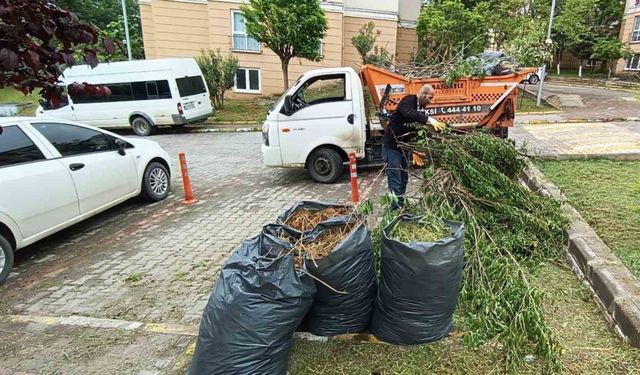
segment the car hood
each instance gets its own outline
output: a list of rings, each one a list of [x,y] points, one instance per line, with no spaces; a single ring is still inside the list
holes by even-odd
[[[161,147],[158,142],[153,141],[144,139],[137,138],[133,138],[125,137],[124,139],[131,144],[137,147],[146,148],[146,149],[155,148],[161,148]]]

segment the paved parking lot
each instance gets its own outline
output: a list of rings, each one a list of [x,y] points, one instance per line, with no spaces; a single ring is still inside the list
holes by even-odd
[[[271,221],[284,209],[300,199],[348,201],[350,190],[347,175],[336,185],[315,184],[304,170],[267,169],[261,165],[260,133],[214,133],[210,134],[165,134],[152,137],[172,155],[186,151],[194,192],[200,202],[192,205],[182,205],[182,190],[176,157],[173,161],[173,191],[167,200],[149,205],[132,200],[18,252],[16,256],[16,266],[6,285],[0,288],[0,374],[30,373],[61,374],[89,373],[148,374],[177,372],[188,361],[188,350],[218,270],[231,251],[244,239],[259,232],[261,226]],[[378,195],[385,181],[379,170],[361,172],[361,192],[368,191],[370,196]]]

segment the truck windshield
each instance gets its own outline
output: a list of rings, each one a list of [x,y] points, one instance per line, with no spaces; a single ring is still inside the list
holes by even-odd
[[[303,76],[301,75],[292,86],[283,93],[277,100],[274,104],[269,107],[267,114],[271,113],[275,108],[279,107],[280,103],[282,102],[284,98],[290,90],[291,87],[297,87],[301,80]]]

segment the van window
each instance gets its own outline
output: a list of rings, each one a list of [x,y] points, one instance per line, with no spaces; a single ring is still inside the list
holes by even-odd
[[[26,135],[18,126],[8,126],[2,128],[2,132],[0,135],[0,167],[15,164],[46,159],[40,150]]]
[[[156,81],[145,81],[118,83],[105,84],[111,91],[111,95],[107,97],[92,96],[81,94],[72,96],[73,101],[77,104],[90,103],[115,102],[141,100],[168,99],[172,98],[168,80],[160,80]]]
[[[176,79],[177,86],[181,97],[183,97],[206,93],[206,90],[204,82],[201,76],[193,76],[189,77],[185,77]]]

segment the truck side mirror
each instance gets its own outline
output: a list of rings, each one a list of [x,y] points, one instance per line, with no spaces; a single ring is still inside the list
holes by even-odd
[[[283,104],[283,114],[287,115],[288,116],[292,114],[293,112],[293,107],[292,100],[290,95],[286,95],[288,96],[285,96]]]

